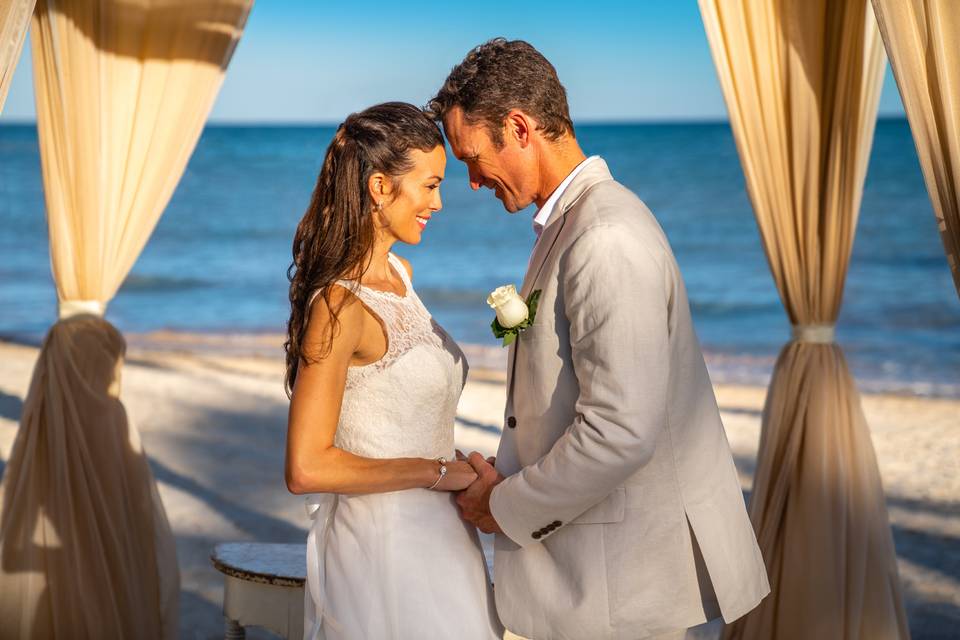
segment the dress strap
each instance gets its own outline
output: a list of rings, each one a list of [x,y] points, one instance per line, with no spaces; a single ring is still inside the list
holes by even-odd
[[[357,288],[354,282],[346,280],[338,280],[331,284],[340,286],[351,292],[355,292]],[[316,298],[323,290],[322,288],[318,288],[311,294],[306,305],[308,310],[309,310]]]
[[[410,294],[412,291],[412,284],[407,269],[398,257],[392,253],[388,253],[388,260],[395,268],[399,274],[404,284],[407,293]]]
[[[387,318],[382,317],[385,303],[379,300],[385,297],[392,299],[413,299],[413,293],[412,284],[407,269],[396,255],[389,252],[387,256],[388,261],[398,273],[405,288],[405,296],[398,296],[392,293],[369,288],[356,281],[340,279],[334,282],[329,286],[338,285],[346,289],[361,299],[368,307],[372,309],[386,322]],[[308,311],[318,295],[322,292],[323,288],[318,288],[309,296],[307,307]]]

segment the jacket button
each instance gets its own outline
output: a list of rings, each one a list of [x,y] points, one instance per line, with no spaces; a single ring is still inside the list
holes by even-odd
[[[516,427],[516,418],[513,416],[509,416],[507,420],[507,426],[512,429]]]
[[[563,524],[559,521],[554,521],[551,526],[558,527],[562,525]]]
[[[532,536],[534,539],[539,539],[541,538],[543,534],[539,531],[537,531],[533,533]]]

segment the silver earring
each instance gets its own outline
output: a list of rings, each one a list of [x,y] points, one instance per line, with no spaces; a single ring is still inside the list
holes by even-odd
[[[381,212],[383,207],[382,202],[377,201],[375,207],[378,212]]]

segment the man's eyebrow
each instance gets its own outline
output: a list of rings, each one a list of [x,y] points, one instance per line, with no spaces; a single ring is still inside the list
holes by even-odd
[[[438,182],[442,182],[444,178],[442,176],[434,175],[427,178],[428,181],[433,180],[437,180]]]

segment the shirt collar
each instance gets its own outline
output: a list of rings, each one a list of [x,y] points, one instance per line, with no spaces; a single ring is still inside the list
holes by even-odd
[[[557,202],[565,190],[577,175],[591,162],[600,157],[595,155],[587,158],[576,166],[550,195],[544,204],[536,213],[533,220],[533,227],[538,236],[549,219]]]

